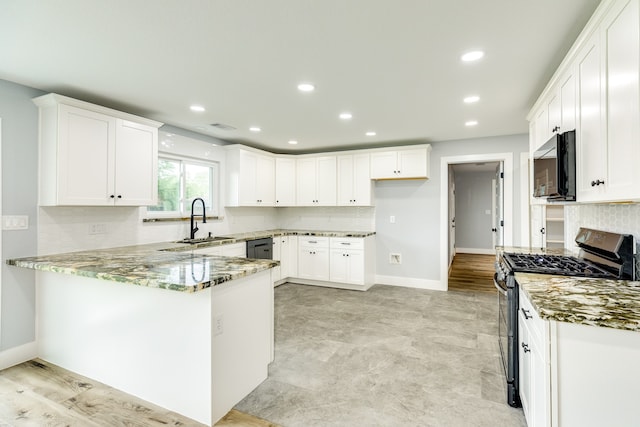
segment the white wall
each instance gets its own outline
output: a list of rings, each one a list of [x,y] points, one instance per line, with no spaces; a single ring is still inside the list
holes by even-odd
[[[493,251],[492,217],[491,213],[493,208],[492,189],[492,181],[495,177],[495,172],[455,172],[455,241],[457,249],[477,249]]]
[[[35,273],[29,270],[9,267],[5,264],[6,259],[34,255],[37,249],[36,243],[38,227],[37,220],[37,181],[38,153],[37,147],[38,127],[38,111],[31,98],[42,95],[42,91],[0,80],[0,117],[2,117],[2,215],[28,215],[30,227],[26,230],[2,231],[1,290],[2,294],[0,312],[2,317],[0,335],[0,366],[4,359],[3,354],[6,350],[27,345],[35,340]]]
[[[442,157],[513,152],[515,160],[519,158],[521,152],[528,152],[528,134],[514,135],[432,143],[430,180],[424,181],[384,181],[376,183],[376,221],[377,275],[415,279],[424,282],[427,287],[434,281],[440,282],[440,165]],[[521,225],[519,181],[520,177],[519,162],[514,162],[513,180],[514,178],[513,223],[514,246],[520,244]],[[394,265],[389,263],[389,252],[402,253],[402,265]],[[389,223],[389,215],[396,215],[396,224]],[[416,286],[422,286],[419,281]]]

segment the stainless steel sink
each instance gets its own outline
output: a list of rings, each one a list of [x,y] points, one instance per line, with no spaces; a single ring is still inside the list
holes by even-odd
[[[229,237],[219,236],[217,237],[212,237],[196,238],[192,239],[188,238],[174,242],[177,243],[194,244],[210,242],[219,241],[229,240],[233,240],[233,239]]]

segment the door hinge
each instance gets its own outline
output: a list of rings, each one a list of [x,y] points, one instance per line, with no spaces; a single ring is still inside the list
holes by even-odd
[[[500,178],[504,178],[504,172],[500,172]]]

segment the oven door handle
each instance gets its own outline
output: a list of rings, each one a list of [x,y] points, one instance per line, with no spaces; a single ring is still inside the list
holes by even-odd
[[[499,292],[505,296],[507,296],[507,288],[502,286],[498,280],[497,275],[498,277],[497,273],[494,273],[494,275],[493,279],[494,285]]]

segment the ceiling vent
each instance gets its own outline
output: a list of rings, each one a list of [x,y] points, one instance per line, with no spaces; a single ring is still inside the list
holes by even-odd
[[[236,128],[232,126],[226,124],[220,123],[211,123],[213,124],[208,125],[217,129],[227,131],[236,130]]]

